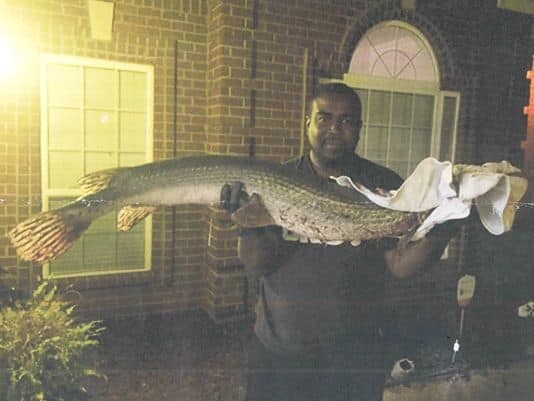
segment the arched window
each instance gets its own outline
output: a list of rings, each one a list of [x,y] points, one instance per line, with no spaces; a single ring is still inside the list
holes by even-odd
[[[439,83],[438,67],[429,45],[423,37],[407,25],[394,21],[379,24],[369,30],[358,44],[353,54],[349,68],[349,74],[361,74],[394,79],[401,79],[432,82]]]
[[[453,160],[455,144],[457,119],[459,104],[459,93],[440,91],[439,67],[431,47],[421,32],[410,25],[400,21],[389,21],[378,24],[366,32],[355,48],[348,71],[344,76],[343,81],[354,89],[361,97],[363,109],[362,117],[363,121],[362,135],[357,151],[361,155],[391,168],[404,177],[410,174],[419,161],[428,156],[432,156],[442,160]]]

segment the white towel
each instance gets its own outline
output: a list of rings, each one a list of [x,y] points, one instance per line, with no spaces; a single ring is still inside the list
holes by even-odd
[[[382,207],[400,211],[419,212],[433,210],[417,230],[412,239],[420,239],[436,225],[449,220],[466,218],[469,214],[474,203],[483,225],[492,234],[499,235],[511,229],[516,209],[516,204],[526,192],[527,181],[524,177],[514,176],[521,172],[508,162],[494,163],[487,163],[481,166],[465,165],[453,165],[449,162],[440,162],[433,158],[426,158],[420,162],[413,172],[397,190],[390,191],[387,195],[378,194],[358,183],[354,183],[348,176],[332,177],[339,185],[351,187],[366,196],[369,200]]]

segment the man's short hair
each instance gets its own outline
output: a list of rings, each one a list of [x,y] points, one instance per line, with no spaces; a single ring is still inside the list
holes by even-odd
[[[333,94],[345,96],[349,101],[355,111],[361,116],[362,107],[360,98],[358,94],[351,88],[345,84],[340,82],[331,83],[321,84],[316,87],[313,93],[308,102],[308,113],[311,114],[312,107],[313,101],[320,97],[327,95]]]

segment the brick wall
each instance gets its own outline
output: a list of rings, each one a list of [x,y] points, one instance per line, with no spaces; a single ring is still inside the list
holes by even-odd
[[[34,286],[41,267],[20,262],[5,238],[6,231],[19,221],[39,210],[40,183],[38,54],[46,52],[152,64],[155,68],[154,160],[196,153],[223,153],[247,155],[253,142],[256,157],[280,161],[296,156],[307,147],[303,135],[303,100],[320,77],[340,77],[359,38],[374,24],[387,19],[398,19],[414,25],[426,35],[438,58],[443,88],[462,92],[457,155],[460,162],[521,156],[522,105],[527,104],[523,73],[531,65],[523,62],[531,57],[530,19],[520,14],[497,10],[494,0],[419,1],[415,10],[402,10],[398,0],[357,0],[328,2],[313,0],[116,0],[113,38],[109,43],[90,39],[89,20],[85,0],[62,1],[56,0],[0,1],[0,34],[18,41],[27,54],[24,76],[4,85],[0,102],[0,187],[4,200],[0,205],[0,265],[9,271],[1,279],[28,292]],[[243,311],[244,274],[235,252],[236,239],[226,214],[217,209],[188,206],[159,211],[154,218],[153,265],[150,274],[131,274],[69,280],[84,291],[87,307],[96,314],[131,313],[204,307],[216,318]],[[473,263],[472,247],[456,246],[451,262]],[[456,269],[449,269],[450,275],[443,278],[444,287],[451,289]],[[402,296],[402,289],[398,289],[395,296]]]

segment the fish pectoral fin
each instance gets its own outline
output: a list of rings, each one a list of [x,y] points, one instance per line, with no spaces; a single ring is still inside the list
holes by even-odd
[[[121,231],[128,231],[132,229],[137,223],[144,219],[152,213],[157,209],[157,207],[151,206],[139,206],[129,205],[124,207],[119,211],[117,219],[117,228]]]
[[[276,224],[274,220],[266,208],[260,196],[256,194],[252,194],[249,199],[249,202],[235,211],[231,216],[232,221],[244,228],[250,228],[267,226]]]

